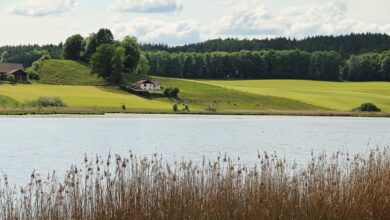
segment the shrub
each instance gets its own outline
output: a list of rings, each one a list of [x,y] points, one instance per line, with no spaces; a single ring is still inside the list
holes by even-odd
[[[6,80],[10,82],[15,82],[15,76],[11,74],[9,74],[6,76]]]
[[[38,107],[66,107],[66,105],[61,98],[57,97],[39,97],[39,98],[31,102],[31,106]]]
[[[39,72],[32,69],[28,69],[27,72],[30,80],[39,80],[40,76],[39,78]]]
[[[178,111],[178,106],[179,105],[175,104],[173,106],[173,111],[176,112]]]
[[[185,105],[182,111],[186,112],[190,112],[189,106],[187,105]]]
[[[209,111],[216,112],[217,108],[216,110],[216,106],[215,102],[210,102],[208,105],[207,111],[208,110]]]
[[[178,95],[180,91],[178,88],[174,88],[168,87],[170,88],[166,88],[164,91],[164,95],[167,97],[174,98],[178,97]]]
[[[366,112],[381,112],[381,109],[377,107],[377,106],[372,103],[365,103],[360,106],[354,109],[355,111]]]
[[[127,105],[123,104],[122,103],[121,108],[124,112],[126,110],[126,106]]]

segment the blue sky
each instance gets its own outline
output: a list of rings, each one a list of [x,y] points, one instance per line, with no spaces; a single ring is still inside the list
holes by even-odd
[[[255,38],[276,37],[280,36],[300,38],[316,35],[342,34],[368,32],[390,33],[390,0],[262,0],[0,0],[0,31],[0,45],[12,45],[32,43],[44,44],[49,43],[58,43],[65,40],[67,36],[78,33],[86,36],[102,27],[111,29],[118,40],[127,35],[136,36],[141,42],[164,43],[172,45],[177,45],[201,41],[218,37]]]

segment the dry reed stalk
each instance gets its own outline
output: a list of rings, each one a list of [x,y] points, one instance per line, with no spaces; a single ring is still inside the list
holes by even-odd
[[[170,163],[163,161],[162,157],[155,155],[149,159],[140,159],[131,153],[123,158],[119,155],[109,155],[105,160],[98,156],[93,162],[86,157],[82,169],[73,166],[67,171],[64,181],[59,181],[54,172],[45,178],[33,173],[29,184],[19,189],[8,184],[7,176],[4,177],[0,187],[0,219],[14,219],[388,219],[390,215],[390,157],[388,149],[374,149],[367,157],[357,156],[351,157],[347,154],[338,153],[329,158],[324,155],[313,157],[306,167],[298,168],[295,164],[289,165],[286,161],[278,159],[276,155],[259,154],[259,161],[252,166],[236,164],[224,154],[215,161],[203,159],[203,163],[195,164],[190,161],[185,161]]]

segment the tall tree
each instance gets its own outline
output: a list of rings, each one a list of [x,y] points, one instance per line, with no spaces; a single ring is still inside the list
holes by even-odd
[[[137,42],[137,39],[134,37],[126,36],[128,37],[125,37],[121,43],[121,44],[125,51],[125,56],[124,63],[125,71],[126,71],[130,72],[135,70],[137,67],[140,60],[141,54],[139,46]]]
[[[99,46],[103,44],[109,44],[113,42],[114,41],[114,37],[112,33],[109,29],[101,29],[97,32],[96,36],[96,40],[97,46]]]
[[[97,40],[97,35],[96,33],[92,33],[86,38],[85,55],[85,60],[87,60],[87,61],[91,58],[92,54],[96,52],[96,48],[99,46]]]
[[[82,36],[78,34],[72,36],[67,39],[65,44],[64,45],[63,55],[64,59],[75,60],[80,60],[81,52],[84,50],[83,45],[84,40]]]
[[[115,44],[103,44],[97,48],[96,52],[92,55],[91,59],[91,63],[92,73],[96,74],[100,77],[110,82],[110,83],[117,84],[121,82],[121,76],[123,68],[124,58],[125,57],[123,48]]]

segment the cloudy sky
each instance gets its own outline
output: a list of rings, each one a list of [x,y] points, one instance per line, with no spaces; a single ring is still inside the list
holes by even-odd
[[[86,36],[102,27],[111,29],[118,40],[127,35],[135,36],[142,42],[163,43],[174,45],[196,42],[219,37],[254,38],[276,37],[281,36],[300,38],[307,36],[369,32],[390,33],[390,0],[384,0],[0,0],[0,45],[12,45],[32,43],[44,44],[49,43],[58,43],[65,40],[67,36],[78,33]]]

